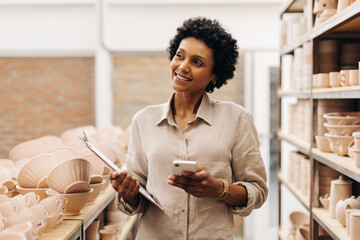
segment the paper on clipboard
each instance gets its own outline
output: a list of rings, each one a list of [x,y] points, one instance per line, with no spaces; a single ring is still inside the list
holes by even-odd
[[[79,137],[92,152],[97,156],[108,166],[113,170],[119,173],[123,171],[122,169],[121,169],[110,160],[102,153],[89,142],[88,141],[87,137],[84,131],[83,130],[84,135],[81,139],[81,137]],[[160,204],[144,187],[140,186],[139,192],[147,199],[156,206],[162,211],[164,211],[163,210]]]

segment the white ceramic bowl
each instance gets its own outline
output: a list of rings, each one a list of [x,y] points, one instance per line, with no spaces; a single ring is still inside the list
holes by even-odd
[[[48,183],[49,187],[60,193],[64,193],[68,186],[76,182],[81,181],[90,183],[91,174],[92,168],[91,163],[88,161],[83,159],[77,158],[78,159],[73,159],[62,163],[55,168],[49,173],[48,178]]]
[[[330,125],[356,125],[360,124],[360,112],[335,112],[331,113],[325,113],[323,116],[327,121]]]
[[[46,176],[54,169],[56,165],[56,161],[54,159],[53,155],[46,153],[42,153],[29,160],[21,169],[18,175],[18,183],[21,187],[26,188],[35,188],[40,180]]]
[[[352,133],[360,131],[360,125],[332,125],[328,123],[324,123],[324,126],[328,129],[329,133],[333,135],[348,136],[352,136]]]
[[[343,136],[333,135],[326,133],[325,132],[325,136],[328,137],[330,143],[330,147],[333,152],[340,156],[343,156],[348,154],[348,148],[350,144],[353,140],[353,137],[351,136]]]

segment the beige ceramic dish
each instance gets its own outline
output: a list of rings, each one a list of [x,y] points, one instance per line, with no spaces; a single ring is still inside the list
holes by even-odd
[[[353,132],[357,132],[360,131],[360,125],[332,125],[328,123],[324,123],[324,126],[328,129],[329,133],[333,135],[348,136],[352,136]]]
[[[356,125],[360,124],[360,112],[335,112],[331,113],[325,113],[323,116],[327,121],[330,125]]]
[[[90,187],[94,190],[92,195],[89,198],[86,204],[89,205],[95,203],[96,198],[99,196],[102,190],[104,185],[106,184],[105,180],[103,180],[103,182],[95,184],[91,184]]]
[[[325,136],[328,137],[330,143],[330,147],[333,152],[340,156],[343,156],[348,154],[348,148],[350,144],[353,140],[353,137],[351,136],[343,136],[333,135],[326,133],[325,132]]]
[[[70,216],[82,214],[82,210],[81,210],[85,205],[88,200],[93,193],[94,190],[92,188],[89,192],[77,193],[68,194],[64,194],[65,199],[67,199],[67,205],[65,208],[65,215],[72,215]]]
[[[18,183],[21,187],[26,188],[35,188],[40,181],[46,176],[54,169],[56,165],[54,159],[52,155],[47,153],[43,153],[36,156],[27,162],[21,169],[18,175]]]
[[[67,188],[72,184],[79,181],[90,183],[90,179],[91,175],[92,167],[90,162],[86,160],[78,158],[79,159],[74,159],[66,161],[59,165],[49,173],[47,182],[48,182],[49,187],[60,193],[64,193]]]
[[[315,136],[316,144],[320,151],[325,152],[332,152],[331,150],[329,141],[327,137],[323,136]]]

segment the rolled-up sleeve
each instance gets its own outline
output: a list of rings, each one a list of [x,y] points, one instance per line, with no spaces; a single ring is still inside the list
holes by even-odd
[[[232,165],[234,181],[232,184],[245,186],[247,193],[247,205],[244,207],[233,207],[232,210],[233,214],[244,216],[248,216],[254,209],[261,207],[267,198],[268,192],[268,188],[266,184],[266,173],[264,163],[260,153],[258,136],[251,114],[246,112],[239,120],[237,131],[232,152]]]
[[[137,115],[135,115],[132,120],[131,129],[128,152],[126,159],[126,166],[127,170],[131,176],[136,178],[142,186],[146,186],[148,169],[146,156],[143,150],[143,146],[141,136],[141,129],[139,128],[139,124],[137,119]],[[135,208],[130,205],[123,200],[118,194],[116,197],[116,204],[119,210],[129,215],[133,215],[144,212],[148,205],[148,200],[140,195],[140,201],[139,205]]]

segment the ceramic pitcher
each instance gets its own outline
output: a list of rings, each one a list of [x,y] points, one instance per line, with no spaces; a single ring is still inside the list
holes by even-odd
[[[336,205],[339,200],[344,199],[351,197],[352,193],[352,181],[346,180],[345,180],[343,176],[340,176],[339,179],[333,180],[331,181],[330,196],[330,205],[329,209],[330,217],[335,219],[336,217],[336,213],[335,215],[336,209]]]

